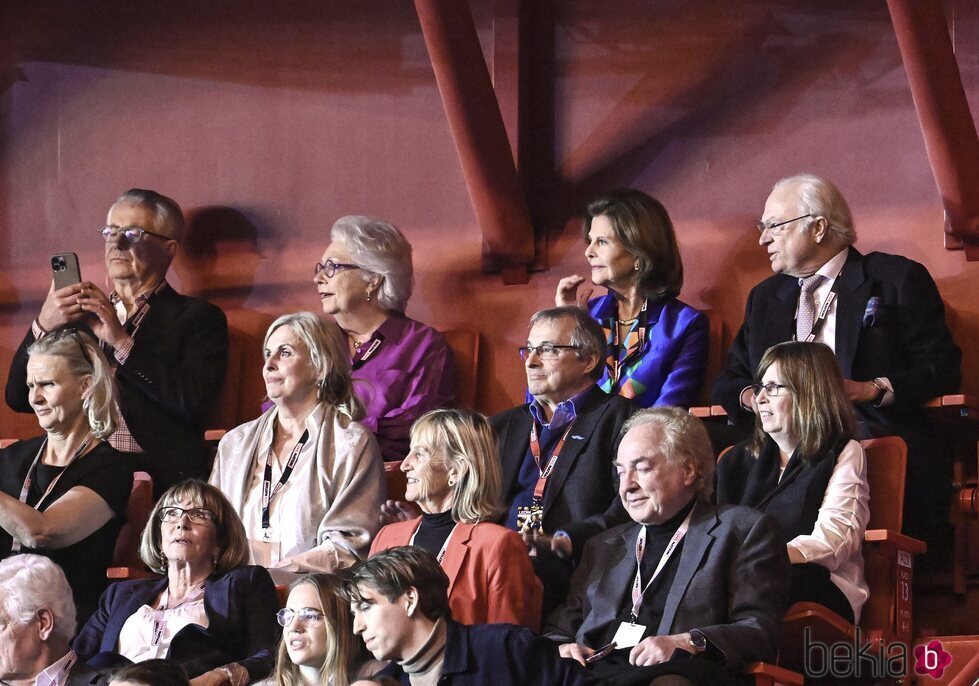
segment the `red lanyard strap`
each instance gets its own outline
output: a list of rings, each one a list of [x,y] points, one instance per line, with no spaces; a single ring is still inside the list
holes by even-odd
[[[75,451],[62,470],[50,483],[45,491],[33,506],[35,510],[40,510],[41,506],[54,489],[56,485],[74,461],[85,452],[91,441],[93,435],[89,433],[83,442]],[[48,439],[45,437],[37,454],[27,472],[19,497],[19,501],[26,504],[30,488],[33,482],[33,475],[44,453]],[[11,554],[18,553],[22,547],[19,540],[12,538]]]
[[[534,500],[538,501],[542,500],[548,479],[552,472],[557,462],[566,440],[576,420],[572,420],[568,425],[564,433],[552,452],[546,468],[541,466],[541,452],[536,421],[532,421],[530,437],[530,451],[538,467],[540,474],[539,478],[535,485],[534,492]]]
[[[274,458],[273,449],[271,445],[267,455],[264,472],[261,503],[262,511],[262,528],[267,530],[270,526],[270,505],[272,500],[290,478],[301,451],[309,438],[309,432],[307,428],[295,445],[277,483],[272,487],[272,466]]]

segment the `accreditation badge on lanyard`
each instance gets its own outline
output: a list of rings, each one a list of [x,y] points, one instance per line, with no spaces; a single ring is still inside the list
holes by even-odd
[[[566,440],[576,420],[572,419],[554,449],[546,466],[543,465],[537,425],[536,421],[532,421],[529,443],[530,451],[539,471],[539,477],[535,485],[532,501],[529,506],[517,506],[517,530],[535,530],[543,534],[543,498],[548,481],[557,463]]]
[[[684,537],[688,529],[693,510],[686,517],[669,542],[652,575],[643,587],[641,579],[641,563],[645,547],[646,535],[646,528],[642,527],[636,541],[636,552],[637,568],[631,594],[632,602],[630,621],[621,623],[612,640],[616,645],[617,649],[633,647],[638,644],[646,630],[646,626],[637,623],[639,610],[646,592],[662,571]]]
[[[270,505],[272,501],[289,479],[294,469],[304,445],[309,441],[309,430],[306,429],[294,447],[278,481],[272,486],[272,466],[274,458],[273,449],[271,445],[266,458],[266,464],[264,469],[261,502],[261,511],[263,538],[266,542],[271,541]]]

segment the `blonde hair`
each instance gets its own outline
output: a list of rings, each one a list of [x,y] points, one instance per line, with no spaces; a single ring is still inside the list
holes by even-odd
[[[331,320],[324,319],[313,313],[306,311],[280,316],[269,326],[262,347],[267,348],[269,338],[280,327],[287,326],[306,348],[317,379],[317,397],[319,401],[330,403],[356,421],[364,417],[364,408],[354,391],[349,356],[344,335],[338,325]]]
[[[455,498],[452,507],[453,521],[473,524],[483,521],[494,521],[504,510],[501,503],[502,478],[496,439],[488,422],[483,415],[466,410],[454,409],[438,409],[426,413],[413,424],[410,435],[412,444],[420,443],[432,448],[432,458],[438,455],[446,456],[443,465],[446,469],[454,467],[458,473],[458,479],[452,486]]]
[[[336,594],[341,582],[338,576],[325,573],[315,573],[300,577],[290,584],[289,591],[305,584],[312,586],[317,592],[324,618],[326,633],[326,651],[319,671],[321,684],[329,683],[335,686],[348,686],[356,673],[356,664],[359,658],[359,640],[352,632],[352,619],[348,603],[344,601]],[[279,644],[273,679],[276,686],[304,686],[298,668],[289,657],[286,645],[284,626],[283,636]]]
[[[87,333],[70,329],[63,329],[48,334],[34,342],[28,349],[28,355],[45,355],[59,357],[65,360],[68,365],[70,373],[77,378],[90,376],[92,380],[88,388],[82,392],[82,410],[86,415],[89,427],[93,435],[100,439],[108,438],[118,426],[118,419],[115,407],[116,388],[110,365],[93,338]]]
[[[167,560],[162,550],[161,522],[158,514],[164,508],[174,506],[185,500],[213,512],[215,516],[214,522],[217,532],[217,541],[220,552],[214,562],[214,574],[221,574],[246,564],[249,560],[250,552],[244,527],[235,509],[218,488],[200,480],[188,479],[168,489],[157,502],[150,515],[142,534],[139,551],[140,557],[152,570],[162,574],[167,573]]]
[[[836,356],[828,346],[814,342],[791,341],[774,345],[765,352],[758,366],[755,379],[758,383],[773,364],[778,363],[780,375],[779,382],[786,386],[792,395],[792,429],[799,440],[797,455],[806,462],[818,459],[841,441],[852,439],[856,433],[856,423],[852,406],[845,394],[843,377]],[[760,416],[756,416],[751,452],[757,457],[766,439]]]

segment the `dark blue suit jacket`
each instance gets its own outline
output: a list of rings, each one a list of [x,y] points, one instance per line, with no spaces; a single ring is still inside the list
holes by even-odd
[[[887,377],[894,386],[894,405],[878,408],[863,404],[856,408],[861,420],[895,429],[920,415],[922,402],[932,397],[955,392],[959,389],[961,352],[953,342],[945,321],[943,304],[934,281],[924,266],[904,257],[875,252],[864,255],[851,247],[839,279],[835,350],[844,378],[867,382],[877,377]],[[753,375],[765,351],[774,344],[791,340],[794,334],[794,316],[800,290],[797,278],[780,274],[770,277],[752,289],[748,297],[743,324],[730,349],[727,364],[713,387],[712,402],[723,405],[731,421],[751,420],[754,415],[740,408],[740,392],[753,381]]]
[[[560,658],[555,644],[532,633],[529,629],[507,624],[490,624],[467,626],[448,620],[442,676],[439,681],[440,686],[589,686],[596,683],[577,662]],[[396,663],[392,663],[381,673],[401,680],[402,684],[410,686],[409,678]]]
[[[166,658],[181,665],[192,679],[216,667],[235,662],[246,668],[252,682],[269,676],[275,664],[275,645],[279,634],[275,617],[277,602],[275,587],[266,569],[258,566],[245,566],[234,569],[223,575],[209,578],[205,587],[204,604],[209,626],[205,629],[196,625],[188,625],[175,634]],[[118,662],[121,658],[115,654],[123,624],[142,606],[154,602],[167,585],[168,579],[156,579],[118,582],[110,586],[103,594],[98,611],[89,620],[74,641],[73,648],[81,660],[93,662],[96,666]]]
[[[657,303],[649,303],[647,309],[648,328],[645,344],[636,357],[626,360],[626,367],[614,391],[621,394],[620,388],[629,378],[636,393],[634,396],[626,394],[637,408],[657,406],[676,406],[689,407],[698,403],[707,363],[709,340],[709,321],[705,315],[674,297]],[[610,294],[589,301],[589,314],[601,325],[607,328],[616,327],[617,309],[614,296]],[[607,390],[609,379],[607,370],[597,385]]]

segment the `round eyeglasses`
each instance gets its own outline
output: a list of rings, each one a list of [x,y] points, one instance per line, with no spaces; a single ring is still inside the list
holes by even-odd
[[[777,397],[790,392],[787,386],[774,382],[770,382],[765,384],[760,383],[752,384],[751,388],[756,398],[763,390],[771,397]]]
[[[332,278],[337,272],[342,271],[356,269],[360,269],[360,266],[355,264],[339,263],[331,259],[327,259],[324,263],[317,263],[314,267],[314,278],[318,276],[322,273],[328,278]]]
[[[763,221],[759,221],[756,226],[760,234],[763,233],[767,230],[772,235],[781,235],[785,230],[786,225],[804,219],[812,217],[811,213],[777,223],[767,224]]]
[[[197,508],[185,509],[174,506],[161,508],[158,515],[161,522],[172,523],[178,521],[185,515],[195,524],[204,524],[215,520],[216,516],[214,512],[205,508]]]
[[[559,345],[548,343],[535,346],[523,346],[518,348],[518,352],[522,360],[526,361],[531,353],[536,352],[540,359],[545,360],[552,360],[557,358],[562,350],[575,350],[580,349],[580,346],[568,345]]]
[[[112,243],[117,242],[119,236],[122,235],[128,243],[137,243],[146,235],[154,236],[163,240],[172,240],[171,238],[158,233],[147,230],[137,226],[122,227],[106,226],[98,230],[106,243]]]
[[[280,626],[285,627],[292,623],[293,619],[297,618],[302,625],[307,626],[323,619],[325,614],[313,608],[305,607],[298,610],[287,608],[280,609],[276,614],[276,618]]]

